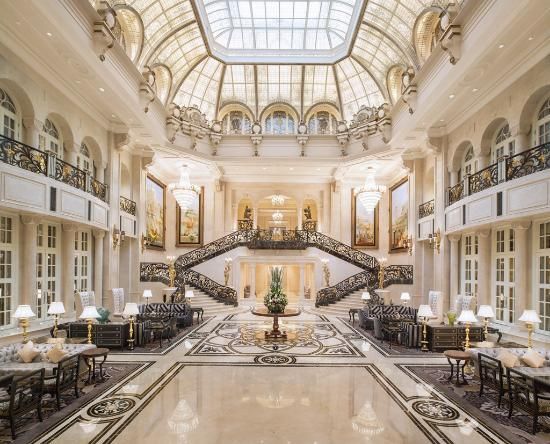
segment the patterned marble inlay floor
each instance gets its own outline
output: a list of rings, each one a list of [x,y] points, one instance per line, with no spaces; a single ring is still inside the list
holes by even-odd
[[[78,411],[44,432],[35,442],[80,443],[131,443],[160,441],[164,444],[173,443],[293,443],[330,444],[374,442],[379,443],[489,443],[510,442],[507,437],[479,422],[437,390],[416,379],[403,369],[405,364],[419,364],[426,360],[421,356],[385,357],[357,331],[336,318],[328,318],[307,312],[282,324],[289,333],[289,340],[275,345],[263,339],[262,333],[270,324],[248,313],[212,318],[193,330],[167,353],[135,356],[128,354],[111,356],[112,361],[136,361],[148,363]],[[440,365],[445,362],[442,358],[432,358],[424,365]]]

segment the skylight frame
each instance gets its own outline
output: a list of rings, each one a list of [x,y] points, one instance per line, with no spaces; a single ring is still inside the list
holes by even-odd
[[[299,27],[279,26],[275,28],[263,27],[255,28],[249,24],[247,17],[239,17],[241,23],[233,23],[236,19],[234,15],[228,14],[231,5],[237,3],[232,0],[206,0],[207,6],[204,0],[191,0],[194,9],[199,20],[202,33],[212,56],[228,64],[331,64],[336,63],[350,54],[367,2],[362,2],[346,0],[322,0],[321,3],[329,2],[328,17],[333,13],[332,18],[313,19],[313,22],[326,21],[336,24],[341,23],[342,27],[318,27],[308,28],[306,22],[303,29]],[[233,33],[236,29],[240,32],[247,30],[245,41],[253,40],[253,47],[249,48],[240,47],[236,48],[232,46]],[[269,35],[277,34],[280,40],[280,29],[285,31],[285,41],[290,42],[289,48],[269,48]],[[344,21],[338,18],[343,4],[352,9],[349,22],[344,23],[347,30],[344,36],[342,32]],[[315,39],[315,46],[321,44],[322,48],[303,49],[307,38],[320,38],[324,41],[320,43]],[[284,3],[293,3],[295,8],[297,3],[320,3],[309,0],[288,0]],[[215,19],[211,22],[207,8],[213,8],[218,6],[215,10]],[[265,30],[266,38],[261,42],[255,41]],[[294,45],[294,38],[302,38],[302,46]],[[290,20],[295,21],[302,20],[294,18],[289,19],[279,16],[278,21]],[[277,4],[282,3],[271,0],[262,0],[263,4],[270,3]],[[245,0],[241,3],[257,2],[261,0]],[[318,36],[325,31],[326,36]],[[273,19],[265,18],[266,22]],[[338,40],[333,44],[332,39]],[[309,23],[309,18],[304,20]]]

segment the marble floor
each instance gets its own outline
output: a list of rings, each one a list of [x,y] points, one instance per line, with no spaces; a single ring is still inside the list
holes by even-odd
[[[447,362],[439,356],[425,355],[386,356],[344,320],[305,313],[282,324],[290,336],[287,342],[277,345],[263,340],[261,333],[270,323],[243,310],[234,314],[207,319],[179,341],[168,346],[160,354],[111,354],[110,361],[141,363],[137,369],[77,411],[46,430],[33,442],[77,443],[190,443],[281,444],[378,443],[492,443],[509,442],[505,433],[482,424],[432,386],[428,386],[406,369],[408,365],[440,365]]]

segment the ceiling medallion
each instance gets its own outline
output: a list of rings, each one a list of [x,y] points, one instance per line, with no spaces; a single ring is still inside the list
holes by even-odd
[[[283,206],[285,201],[285,197],[279,194],[275,194],[277,195],[273,195],[271,199],[271,202],[273,206]]]
[[[187,165],[183,165],[181,168],[180,178],[178,183],[169,184],[169,188],[177,202],[180,208],[184,211],[190,208],[193,204],[195,200],[199,195],[200,191],[199,187],[190,183],[190,180]]]
[[[364,186],[356,190],[357,197],[363,206],[367,211],[374,211],[382,195],[382,193],[386,191],[386,186],[377,185],[375,182],[375,170],[370,166],[367,170]]]

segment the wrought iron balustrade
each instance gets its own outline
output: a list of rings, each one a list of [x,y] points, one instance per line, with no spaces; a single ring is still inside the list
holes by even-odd
[[[338,301],[347,295],[357,290],[364,288],[371,293],[371,298],[377,298],[376,294],[372,293],[377,286],[378,282],[376,274],[370,271],[362,271],[345,279],[330,287],[324,288],[318,291],[316,298],[316,307],[329,305]]]
[[[391,285],[396,285],[400,284],[402,285],[413,284],[413,265],[389,265],[384,268],[384,280],[383,282],[384,288]]]
[[[236,306],[238,305],[237,294],[236,290],[230,287],[219,284],[206,276],[193,270],[186,270],[182,273],[181,278],[185,284],[189,284],[203,291],[215,299],[226,304]],[[178,283],[178,279],[176,279],[176,286]]]
[[[0,135],[0,161],[20,168],[31,172],[47,176],[48,168],[47,169],[48,156],[47,154],[30,146]]]
[[[136,216],[136,202],[127,198],[120,196],[119,202],[120,208],[120,210],[124,212],[133,216]]]
[[[498,184],[498,163],[495,163],[469,176],[469,195],[477,193],[489,188]]]
[[[54,179],[89,193],[107,203],[108,194],[106,185],[91,177],[84,171],[56,157],[56,156],[4,136],[0,135],[0,161],[40,175],[48,176]]]
[[[253,224],[253,220],[251,219],[242,219],[237,221],[238,223],[238,230],[250,230],[254,229]]]
[[[464,197],[464,183],[465,182],[461,181],[454,186],[449,188],[448,191],[448,205],[451,205],[460,200]]]
[[[317,231],[317,221],[315,220],[306,220],[302,222],[302,227],[304,231]]]
[[[140,281],[145,282],[161,282],[167,285],[170,285],[169,273],[169,269],[168,264],[161,263],[142,262],[140,265]]]
[[[420,219],[434,214],[435,203],[434,199],[430,200],[430,201],[423,203],[419,205],[419,216],[418,216]]]
[[[550,168],[550,143],[546,143],[538,146],[527,151],[517,154],[506,159],[506,181],[515,179],[541,171],[545,170]]]

